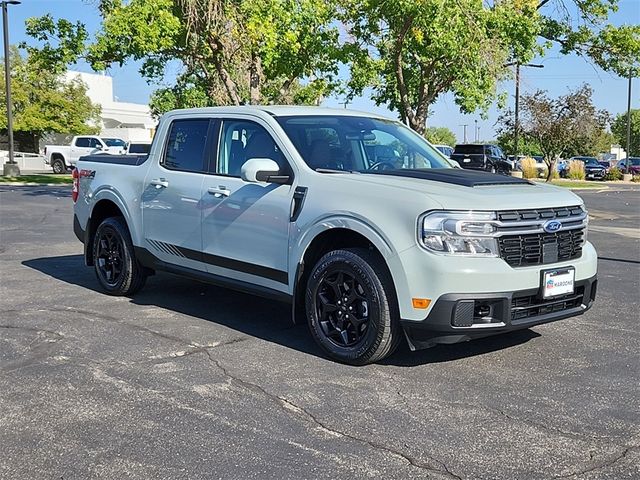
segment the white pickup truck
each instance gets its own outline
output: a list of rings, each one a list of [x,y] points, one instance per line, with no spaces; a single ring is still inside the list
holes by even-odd
[[[511,331],[582,314],[592,305],[596,294],[597,253],[587,239],[588,216],[581,199],[569,190],[502,175],[454,168],[428,142],[400,123],[369,114],[312,107],[268,107],[226,107],[173,111],[162,117],[149,155],[129,156],[94,155],[82,158],[74,171],[74,232],[84,244],[85,264],[93,266],[100,286],[111,295],[133,295],[155,271],[161,270],[292,303],[293,319],[307,321],[314,339],[329,356],[343,362],[362,365],[389,356],[405,337],[411,350],[441,343],[453,343]]]
[[[80,157],[96,153],[117,155],[126,153],[127,144],[124,140],[117,138],[110,138],[87,135],[82,136],[74,136],[69,146],[51,145],[46,145],[44,151],[45,163],[51,166],[55,174],[64,173],[69,169],[74,167]]]

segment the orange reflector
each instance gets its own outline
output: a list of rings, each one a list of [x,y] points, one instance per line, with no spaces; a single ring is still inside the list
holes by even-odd
[[[430,305],[431,301],[430,299],[417,298],[413,298],[412,301],[413,307],[417,309],[426,309]]]

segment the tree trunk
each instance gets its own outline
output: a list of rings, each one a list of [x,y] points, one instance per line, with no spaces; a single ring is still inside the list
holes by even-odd
[[[261,91],[260,87],[262,74],[261,59],[254,50],[251,53],[250,78],[250,105],[256,105],[260,104],[261,100]]]
[[[553,179],[553,175],[556,169],[556,165],[558,160],[558,158],[556,155],[552,156],[550,162],[546,162],[546,158],[544,163],[547,163],[548,170],[546,180],[544,181],[549,182]]]
[[[223,64],[224,56],[223,46],[219,39],[209,39],[209,45],[212,50],[212,59],[218,75],[224,86],[231,103],[235,105],[241,105],[241,99],[235,82],[231,77]]]

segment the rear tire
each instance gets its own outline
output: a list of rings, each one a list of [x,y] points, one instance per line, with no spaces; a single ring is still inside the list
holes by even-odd
[[[307,317],[313,338],[328,356],[338,361],[353,365],[362,365],[379,361],[393,353],[399,345],[401,335],[395,290],[389,273],[382,259],[370,250],[360,248],[331,251],[323,256],[313,268],[307,284],[306,303]]]
[[[64,160],[57,158],[52,162],[52,168],[54,173],[57,174],[61,174],[66,173],[66,166]]]
[[[127,227],[123,217],[108,217],[97,228],[93,243],[93,259],[96,276],[103,289],[110,295],[119,296],[132,295],[141,289],[147,280],[143,267],[136,261],[133,244]]]

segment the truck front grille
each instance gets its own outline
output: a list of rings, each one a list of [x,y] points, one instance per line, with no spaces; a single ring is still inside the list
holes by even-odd
[[[582,257],[582,249],[585,239],[585,224],[586,212],[579,205],[569,207],[505,211],[497,212],[497,217],[500,222],[499,231],[503,234],[497,238],[501,257],[512,267],[521,267],[550,264]],[[548,220],[557,220],[562,222],[562,229],[553,233],[544,232],[542,227]]]
[[[582,247],[584,240],[584,228],[553,233],[542,233],[505,236],[498,239],[501,257],[510,265],[514,267],[530,266],[548,264],[579,258],[582,253]]]

